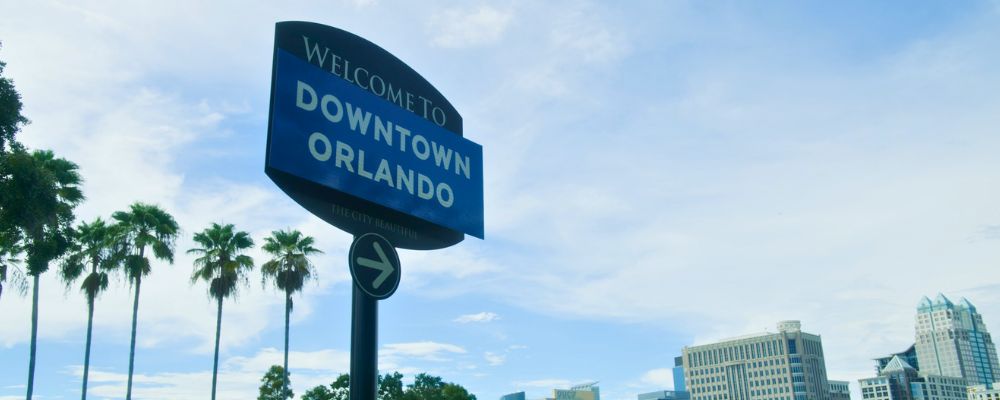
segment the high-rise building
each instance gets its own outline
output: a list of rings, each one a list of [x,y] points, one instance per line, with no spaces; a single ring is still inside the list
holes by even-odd
[[[640,394],[637,396],[637,400],[689,400],[689,396],[687,392],[681,391],[655,391],[657,392],[652,392]]]
[[[686,388],[693,400],[829,400],[830,394],[820,336],[802,332],[800,321],[783,321],[778,324],[778,333],[765,333],[745,336],[705,345],[684,347],[682,354]]]
[[[841,381],[829,380],[830,396],[830,400],[850,400],[849,381]]]
[[[519,391],[521,392],[517,392],[501,396],[499,400],[525,400],[525,392],[523,391]]]
[[[863,400],[965,400],[966,381],[962,378],[936,375],[930,375],[919,372],[908,363],[899,355],[895,355],[885,366],[880,369],[877,377],[860,379],[859,383]]]
[[[684,378],[683,356],[679,356],[674,358],[674,366],[672,370],[672,373],[674,388],[675,391],[679,391],[686,392],[686,388]]]
[[[924,296],[917,307],[915,349],[921,372],[928,375],[937,375],[964,378],[969,385],[991,385],[1000,378],[1000,371],[995,346],[982,320],[981,316],[971,302],[963,297],[957,305],[940,293],[933,302]]]

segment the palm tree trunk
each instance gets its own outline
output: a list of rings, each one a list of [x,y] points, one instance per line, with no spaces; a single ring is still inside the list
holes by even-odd
[[[289,379],[288,361],[289,343],[289,319],[291,304],[290,292],[286,289],[285,323],[284,354],[283,386],[281,395],[283,399],[287,398]]]
[[[214,363],[213,367],[212,390],[211,400],[216,400],[217,377],[218,369],[219,349],[221,332],[222,306],[223,298],[220,296],[218,299],[217,324],[215,343]]]
[[[33,386],[36,355],[37,330],[38,326],[38,318],[39,274],[34,274],[33,279],[32,311],[30,352],[29,359],[29,367],[26,400],[32,400]]]
[[[134,365],[134,361],[136,337],[137,318],[138,306],[141,282],[141,275],[136,275],[135,280],[135,290],[132,321],[129,366],[128,375],[126,400],[131,400]]]
[[[88,320],[86,342],[83,376],[82,389],[82,395],[81,400],[86,400],[89,369],[90,354],[92,338],[92,329],[94,309],[94,298],[88,298]]]

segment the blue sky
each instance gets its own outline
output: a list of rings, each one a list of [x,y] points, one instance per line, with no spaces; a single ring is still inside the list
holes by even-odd
[[[375,42],[408,63],[447,96],[464,117],[466,137],[484,146],[486,240],[468,239],[453,248],[431,252],[400,251],[403,279],[395,296],[381,303],[380,367],[408,375],[426,371],[464,385],[483,400],[523,389],[536,398],[573,383],[599,379],[605,399],[635,399],[635,394],[673,386],[667,371],[683,346],[770,329],[781,319],[802,319],[804,331],[822,334],[829,378],[852,381],[872,374],[871,359],[912,344],[914,308],[922,295],[967,296],[977,305],[991,331],[1000,332],[1000,94],[1000,4],[993,2],[584,2],[402,2],[347,0],[318,2],[0,2],[0,53],[33,121],[19,136],[31,148],[49,148],[81,165],[88,201],[78,208],[81,219],[105,217],[135,201],[155,202],[176,216],[184,231],[178,250],[193,247],[189,236],[214,222],[232,223],[261,240],[270,230],[292,227],[313,235],[326,253],[316,259],[320,276],[296,301],[292,327],[292,378],[297,394],[348,371],[350,288],[345,256],[351,238],[309,215],[281,193],[262,173],[274,21],[307,20],[342,28]],[[138,399],[204,399],[209,391],[215,313],[204,286],[189,284],[192,257],[179,253],[174,265],[157,264],[142,293],[136,362]],[[220,399],[252,398],[264,369],[281,361],[282,296],[255,283],[223,309]],[[78,397],[85,324],[85,301],[49,274],[42,278],[37,399]],[[97,302],[91,397],[123,398],[128,353],[129,289],[120,281]],[[0,399],[22,398],[27,368],[30,307],[28,299],[6,294],[0,301]]]

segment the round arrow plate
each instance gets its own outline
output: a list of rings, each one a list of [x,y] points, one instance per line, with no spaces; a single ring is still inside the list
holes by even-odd
[[[390,297],[397,289],[400,279],[400,262],[395,247],[384,237],[374,233],[368,233],[356,237],[349,250],[349,262],[351,274],[355,285],[368,295],[379,300]]]

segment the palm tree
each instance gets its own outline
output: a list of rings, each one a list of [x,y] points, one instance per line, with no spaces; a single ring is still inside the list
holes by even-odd
[[[217,318],[211,399],[215,400],[216,395],[219,349],[221,333],[221,323],[223,299],[235,295],[240,283],[245,283],[247,279],[246,275],[253,267],[252,257],[240,254],[254,246],[253,242],[249,234],[243,231],[235,231],[233,224],[221,225],[213,222],[212,226],[194,235],[193,240],[203,247],[189,249],[188,254],[196,254],[200,256],[194,261],[194,270],[192,276],[192,283],[198,280],[209,282],[209,295],[217,300]]]
[[[285,292],[285,329],[284,352],[284,369],[286,376],[284,380],[282,393],[288,393],[288,381],[287,377],[288,365],[289,335],[289,316],[293,306],[291,296],[295,292],[300,291],[303,287],[305,282],[315,274],[314,267],[307,257],[323,252],[313,247],[314,239],[308,236],[304,236],[297,230],[289,231],[273,231],[271,235],[265,239],[265,243],[262,249],[274,258],[262,265],[262,283],[272,280],[278,289]]]
[[[11,284],[18,293],[23,296],[27,290],[27,280],[18,266],[22,260],[17,257],[22,255],[24,250],[18,240],[12,238],[15,234],[0,232],[0,297],[2,297],[3,290],[5,282]]]
[[[134,288],[134,297],[132,318],[130,352],[126,400],[131,400],[136,335],[138,304],[142,278],[151,272],[150,262],[146,255],[146,249],[150,248],[155,258],[173,264],[173,254],[175,242],[179,229],[178,225],[172,216],[157,206],[138,202],[132,204],[128,211],[115,212],[111,217],[116,221],[115,250],[119,261],[129,282]]]
[[[36,356],[39,285],[39,275],[48,270],[49,264],[68,250],[71,225],[74,218],[73,210],[84,198],[79,186],[81,179],[76,164],[62,158],[56,158],[52,151],[44,150],[30,152],[18,150],[2,157],[0,169],[0,223],[6,232],[15,231],[20,238],[24,250],[27,276],[32,277],[32,321],[27,390],[27,399],[32,399]]]
[[[82,282],[81,289],[86,296],[88,308],[87,329],[81,400],[86,400],[89,369],[90,353],[92,338],[93,319],[95,299],[103,291],[107,289],[109,282],[107,270],[113,267],[113,236],[111,228],[102,219],[98,218],[92,222],[79,224],[75,232],[74,245],[64,262],[61,269],[61,276],[68,286],[84,274],[89,263],[90,271]]]

